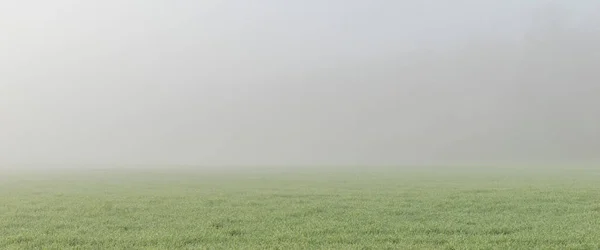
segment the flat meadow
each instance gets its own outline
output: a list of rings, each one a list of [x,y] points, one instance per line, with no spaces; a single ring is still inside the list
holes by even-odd
[[[600,167],[485,167],[311,168],[274,168],[209,171],[190,168],[86,168],[66,170],[5,171],[0,174],[0,249],[600,249]]]

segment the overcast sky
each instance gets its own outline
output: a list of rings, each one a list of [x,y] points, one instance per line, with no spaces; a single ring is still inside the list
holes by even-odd
[[[355,0],[255,1],[130,0],[126,1],[26,0],[0,2],[0,164],[83,164],[302,165],[391,165],[480,162],[493,163],[595,161],[600,149],[600,88],[595,66],[600,65],[599,49],[588,51],[572,44],[584,44],[594,48],[590,39],[600,33],[600,1],[484,0],[359,1]],[[583,35],[560,46],[545,50],[530,46],[532,29],[560,17],[560,24]],[[555,57],[546,52],[557,50]]]

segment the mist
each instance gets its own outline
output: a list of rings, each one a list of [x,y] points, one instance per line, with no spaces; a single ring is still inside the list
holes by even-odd
[[[352,1],[189,1],[137,0],[123,1],[27,0],[0,2],[0,165],[36,164],[40,166],[110,164],[225,166],[392,165],[439,164],[587,164],[600,162],[600,21],[600,2],[591,0],[569,1],[472,1]]]

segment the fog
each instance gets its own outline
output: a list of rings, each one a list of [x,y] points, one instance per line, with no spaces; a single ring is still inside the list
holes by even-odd
[[[322,165],[512,164],[600,163],[600,16],[600,1],[485,0],[361,1],[356,0],[300,1],[203,1],[131,0],[125,1],[27,0],[0,2],[0,165],[36,164],[41,166],[107,164],[227,166],[279,165],[283,166]]]

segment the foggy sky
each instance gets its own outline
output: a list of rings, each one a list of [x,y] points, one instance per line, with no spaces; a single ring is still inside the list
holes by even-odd
[[[600,71],[600,17],[600,1],[545,1],[539,0],[383,1],[334,0],[322,1],[201,1],[131,0],[125,1],[25,0],[0,2],[0,164],[138,164],[247,165],[387,165],[426,164],[599,162],[600,158]]]

